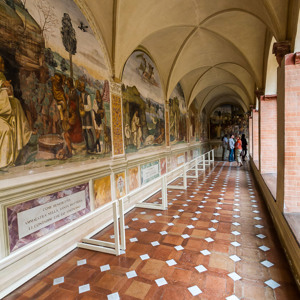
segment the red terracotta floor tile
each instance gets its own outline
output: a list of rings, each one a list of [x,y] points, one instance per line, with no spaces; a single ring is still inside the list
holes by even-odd
[[[224,299],[233,294],[242,299],[289,299],[299,299],[299,293],[278,240],[273,224],[266,208],[256,188],[247,165],[241,168],[227,162],[215,162],[214,166],[207,168],[204,175],[200,175],[198,180],[188,179],[188,191],[174,190],[168,193],[168,199],[171,204],[166,211],[156,211],[145,209],[134,209],[125,216],[126,225],[130,227],[126,230],[127,252],[118,257],[111,255],[80,249],[76,249],[6,297],[8,299],[107,299],[107,295],[118,292],[121,299],[129,300],[140,299],[155,299],[180,300],[193,298],[188,288],[197,285],[202,292],[194,298],[213,300]],[[113,232],[112,226],[108,226],[93,238],[111,241],[110,236]],[[247,175],[251,181],[257,202],[251,202],[247,181]],[[263,282],[271,279],[281,285],[273,290]],[[78,286],[90,283],[90,291],[79,294]],[[154,280],[164,277],[168,284],[159,287]],[[64,276],[64,283],[53,286],[53,279]],[[227,275],[235,271],[242,279],[235,281]],[[160,201],[161,193],[157,193],[147,201],[151,202]],[[128,279],[126,272],[135,271],[138,276]],[[275,265],[268,268],[260,263],[267,260]],[[270,250],[265,252],[257,248],[263,245],[269,246]],[[77,261],[83,259],[88,260],[85,265],[77,266]],[[109,264],[110,270],[101,272],[100,267]],[[173,259],[177,263],[170,267],[166,262]],[[136,237],[139,241],[131,243],[128,239]],[[265,234],[265,239],[258,239],[257,234]],[[140,256],[146,254],[150,257],[144,260]],[[160,245],[152,246],[153,241],[158,241]],[[265,227],[256,229],[257,223]],[[140,228],[147,228],[147,232],[141,232]],[[204,250],[208,250],[208,255],[200,253]],[[166,231],[167,235],[161,235],[160,231]],[[263,219],[259,220],[252,219],[258,216]],[[183,233],[190,236],[182,238]],[[180,245],[184,249],[175,249]],[[175,226],[168,226],[171,221]],[[181,178],[174,182],[182,182]],[[156,220],[151,224],[148,220]],[[187,228],[191,224],[195,228]],[[254,209],[260,213],[253,213]],[[233,226],[233,222],[240,223]],[[235,236],[232,232],[239,232]],[[172,216],[179,215],[177,219]],[[227,187],[222,186],[227,182]],[[138,217],[137,221],[131,220]]]

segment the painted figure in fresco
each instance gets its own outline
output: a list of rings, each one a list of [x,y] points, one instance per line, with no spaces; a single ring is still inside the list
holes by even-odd
[[[61,74],[55,73],[55,75],[51,78],[52,84],[52,90],[55,101],[56,99],[57,106],[59,110],[60,114],[60,119],[63,120],[65,116],[65,114],[67,107],[67,103],[64,90],[63,87],[63,79]]]
[[[13,88],[10,82],[6,80],[4,73],[4,60],[0,55],[0,169],[14,164],[17,158],[19,153],[25,145],[29,142],[32,132],[21,105],[18,99],[15,98],[13,92]]]
[[[93,127],[93,123],[92,106],[91,98],[87,91],[85,89],[85,82],[83,81],[79,81],[78,83],[78,87],[77,87],[80,93],[79,105],[80,113],[82,120],[82,125],[83,133],[86,144],[86,148],[88,153],[94,152],[94,147],[95,149],[93,130],[92,132]]]
[[[69,90],[67,97],[68,98],[69,108],[69,122],[70,126],[69,133],[70,139],[72,143],[79,143],[83,142],[82,126],[81,119],[79,111],[79,96],[75,87],[74,88],[73,79],[69,77],[66,81],[67,86]]]
[[[94,117],[94,125],[96,136],[96,153],[100,153],[101,152],[100,137],[104,129],[103,119],[105,118],[105,112],[103,104],[103,100],[99,90],[97,90],[96,93],[96,97],[94,101],[93,107]],[[104,120],[104,123],[106,123],[106,120]]]
[[[50,78],[49,71],[46,66],[42,66],[40,69],[39,83],[39,87],[38,91],[39,91],[38,101],[41,106],[41,122],[43,125],[43,131],[39,132],[41,134],[54,134],[60,132],[60,114],[57,105],[50,88],[48,85],[48,81]]]
[[[140,120],[138,113],[138,111],[137,110],[134,114],[134,115],[131,122],[131,131],[133,135],[133,141],[134,147],[135,145],[138,150],[141,146],[142,140],[142,132]]]

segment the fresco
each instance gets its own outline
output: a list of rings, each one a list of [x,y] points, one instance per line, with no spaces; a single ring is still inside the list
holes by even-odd
[[[134,167],[129,169],[128,168],[129,185],[129,190],[130,192],[138,188],[139,186],[139,172],[138,167]]]
[[[203,142],[207,141],[208,139],[208,124],[206,111],[204,108],[203,111],[200,113],[199,128],[200,141]]]
[[[124,129],[125,149],[127,153],[134,152],[146,147],[153,146],[159,146],[165,144],[165,118],[164,99],[160,81],[156,67],[150,58],[143,52],[139,51],[135,51],[128,59],[124,68],[122,80],[123,84],[122,86],[123,114]]]
[[[161,175],[164,175],[167,171],[167,162],[166,158],[162,158],[161,160],[160,158],[160,163]]]
[[[9,247],[11,252],[16,250],[45,235],[69,223],[90,212],[89,185],[90,184],[86,183],[55,193],[42,197],[12,206],[7,208],[7,215],[9,239]]]
[[[95,209],[96,209],[109,202],[112,201],[111,190],[111,178],[109,174],[108,176],[97,179],[94,180],[94,201],[95,201],[94,205]]]
[[[172,93],[169,100],[169,107],[170,137],[170,141],[172,145],[179,142],[187,142],[187,111],[185,103],[185,99],[180,83],[178,83]]]
[[[190,142],[192,142],[199,141],[198,130],[199,130],[198,125],[197,118],[198,112],[191,109],[189,111],[189,118],[190,122],[189,126],[190,126],[189,130],[190,136]]]
[[[239,106],[229,105],[223,105],[218,107],[211,113],[210,118],[210,139],[221,139],[226,133],[229,137],[230,134],[234,134],[235,136],[245,134],[248,138],[248,115],[244,113],[244,112]]]
[[[141,166],[141,185],[145,184],[151,181],[160,176],[160,164],[158,160],[153,162],[152,162],[142,165]]]
[[[109,75],[101,48],[85,18],[72,0],[31,0],[27,1],[12,0],[8,1],[0,1],[0,105],[0,148],[1,154],[0,169],[21,165],[30,164],[35,167],[53,165],[67,161],[69,162],[110,155],[111,150],[110,139],[110,108],[109,85],[107,79]]]
[[[115,185],[116,197],[119,198],[120,198],[126,195],[125,174],[125,172],[120,172],[122,173],[115,174]]]

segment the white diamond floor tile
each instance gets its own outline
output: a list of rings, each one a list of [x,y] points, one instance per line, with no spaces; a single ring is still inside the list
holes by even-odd
[[[145,255],[140,255],[140,257],[142,260],[146,260],[150,258],[148,254],[143,254]]]
[[[107,299],[110,300],[120,300],[120,297],[117,291],[116,293],[114,293],[107,295]]]
[[[227,275],[235,281],[240,280],[242,277],[237,274],[236,272],[233,272]]]
[[[264,283],[273,289],[275,289],[281,285],[279,284],[275,281],[271,279],[269,280],[264,282]]]
[[[141,228],[140,230],[141,232],[145,232],[149,230],[146,228]]]
[[[88,284],[84,284],[86,285],[79,286],[79,294],[89,291],[90,291],[90,285]]]
[[[156,283],[159,287],[164,285],[168,284],[166,280],[164,279],[166,278],[160,278],[155,280]]]
[[[128,279],[132,278],[137,277],[137,275],[135,271],[130,271],[126,273],[126,275]]]
[[[77,266],[85,265],[87,263],[86,259],[81,259],[83,260],[78,260],[77,262]]]
[[[184,234],[180,236],[185,239],[189,238],[191,237],[187,234]]]
[[[53,285],[57,285],[63,283],[64,283],[64,277],[57,277],[59,278],[55,278],[53,281]]]
[[[232,223],[234,226],[240,226],[240,223],[236,222]]]
[[[170,226],[174,226],[174,223],[170,222],[172,223],[167,223],[169,227]]]
[[[177,264],[175,260],[173,259],[169,260],[165,262],[170,266],[176,265]]]
[[[178,251],[182,250],[185,248],[180,245],[177,246],[173,247]]]
[[[230,258],[232,260],[235,262],[237,262],[241,260],[241,258],[236,255],[231,255]]]
[[[169,234],[165,231],[161,231],[160,234],[162,235],[166,235]]]
[[[189,292],[193,295],[191,296],[196,296],[202,293],[202,292],[199,287],[195,285],[195,286],[190,287],[188,288]]]
[[[212,227],[207,229],[212,232],[216,231],[216,229]]]
[[[151,242],[152,246],[157,246],[161,244],[157,241],[153,241],[155,242]]]
[[[201,253],[205,256],[212,254],[211,253],[211,252],[205,249],[205,250],[200,251],[200,253]]]
[[[231,242],[231,246],[232,245],[235,247],[239,247],[241,244],[237,242]]]
[[[214,241],[215,240],[209,237],[204,239],[206,240],[205,241],[209,242],[209,243]]]
[[[268,268],[272,267],[274,264],[267,260],[266,260],[262,262],[261,263],[261,264]]]
[[[195,269],[200,273],[207,271],[207,269],[202,265],[198,265],[200,266],[196,266]]]
[[[241,232],[235,231],[231,232],[231,233],[236,236],[241,234],[239,233]]]
[[[109,264],[101,266],[100,267],[101,272],[107,271],[111,269],[110,268]]]
[[[149,223],[152,224],[152,223],[156,223],[156,221],[154,220],[150,220]]]
[[[259,247],[259,249],[265,252],[270,250],[270,248],[264,245],[263,245]]]
[[[188,225],[187,228],[191,229],[194,228],[196,228],[192,225]]]
[[[262,234],[257,234],[259,235],[255,235],[259,238],[262,239],[266,238],[266,236]]]
[[[136,238],[132,238],[131,237],[130,242],[137,242],[139,240]]]

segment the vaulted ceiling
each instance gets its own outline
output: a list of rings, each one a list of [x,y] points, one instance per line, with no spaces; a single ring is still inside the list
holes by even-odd
[[[87,18],[97,37],[102,43],[112,77],[122,79],[122,71],[127,59],[135,49],[143,49],[152,57],[159,71],[166,99],[168,99],[177,83],[181,83],[188,107],[194,102],[195,107],[202,108],[212,102],[218,103],[227,102],[240,104],[245,110],[255,103],[255,89],[264,89],[266,78],[266,69],[270,46],[273,37],[277,41],[291,40],[294,35],[295,22],[298,16],[299,4],[298,0],[151,0],[75,0]]]

